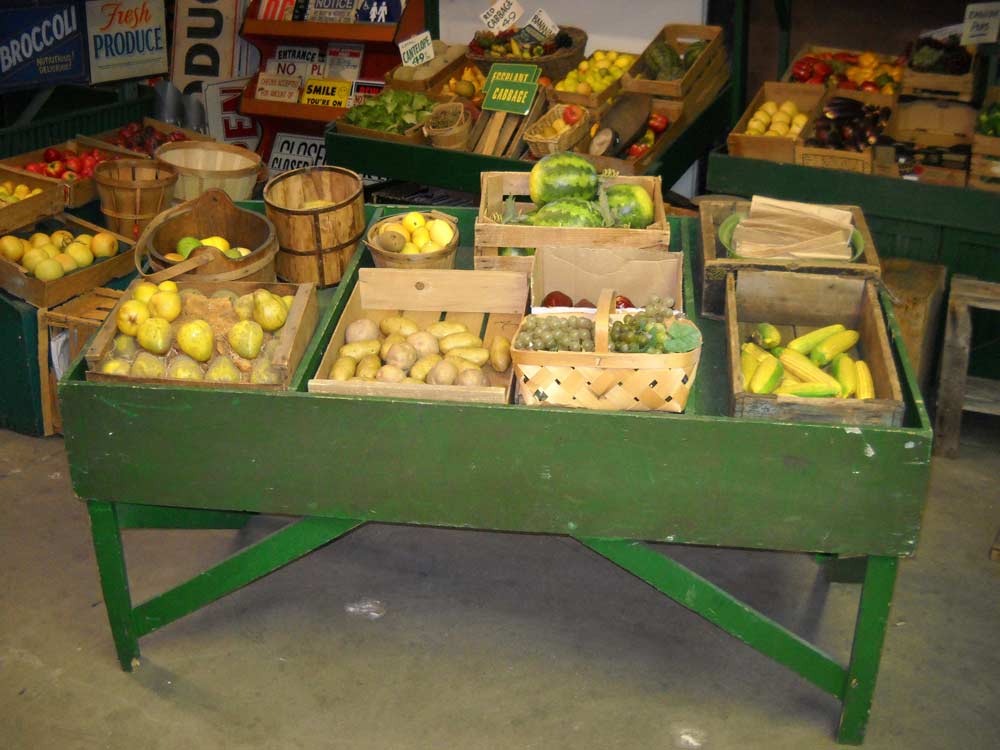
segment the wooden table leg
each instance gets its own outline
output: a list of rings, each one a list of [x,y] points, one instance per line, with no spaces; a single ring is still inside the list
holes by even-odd
[[[92,536],[106,610],[119,661],[123,670],[132,671],[138,664],[140,653],[132,612],[132,606],[117,510],[114,504],[100,501],[88,501]]]
[[[852,652],[843,693],[841,718],[838,730],[837,741],[844,744],[859,745],[863,742],[871,708],[898,567],[898,558],[890,557],[870,556],[868,560],[855,629]]]
[[[935,426],[934,454],[952,458],[958,455],[960,432],[970,351],[971,333],[971,316],[969,304],[951,299],[949,304],[940,372],[937,410]]]

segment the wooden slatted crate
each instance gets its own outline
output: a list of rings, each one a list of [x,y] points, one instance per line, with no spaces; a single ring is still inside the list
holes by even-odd
[[[796,138],[746,134],[746,129],[756,110],[766,101],[775,101],[778,105],[787,100],[794,102],[799,111],[806,114],[811,121],[817,114],[820,103],[825,94],[825,88],[807,84],[766,82],[752,100],[742,116],[727,138],[728,152],[733,156],[771,161],[782,163],[795,163],[796,148],[803,145],[802,133]]]
[[[65,203],[64,193],[60,187],[47,180],[22,170],[13,170],[0,165],[0,183],[10,181],[15,186],[23,184],[33,189],[41,189],[41,193],[10,203],[0,202],[0,234],[4,234],[18,228],[32,224],[43,218],[57,214],[63,210]]]
[[[1000,136],[990,136],[979,133],[974,133],[972,141],[972,155],[968,182],[969,186],[988,191],[1000,192]],[[1000,87],[990,87],[984,99],[982,110],[986,111],[991,105],[1000,101]]]
[[[693,40],[707,40],[708,44],[691,67],[681,78],[673,81],[659,81],[649,77],[651,73],[644,60],[646,49],[622,77],[622,86],[625,91],[647,94],[662,98],[683,99],[700,87],[714,75],[720,65],[726,65],[726,53],[722,27],[688,24],[668,24],[661,29],[654,41],[662,40],[675,48],[686,49]]]

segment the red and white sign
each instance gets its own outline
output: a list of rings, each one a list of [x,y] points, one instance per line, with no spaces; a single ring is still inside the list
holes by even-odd
[[[208,129],[211,136],[221,142],[245,146],[251,150],[256,149],[260,139],[260,129],[253,119],[239,113],[239,105],[244,89],[250,79],[244,78],[211,83],[205,86],[204,93]]]
[[[364,44],[348,44],[338,43],[328,45],[326,56],[326,68],[321,77],[342,80],[356,80],[359,76],[362,63],[364,48]]]
[[[268,73],[264,72],[258,76],[255,98],[260,100],[296,103],[298,100],[300,87],[302,82],[300,78]]]
[[[163,0],[90,0],[86,6],[90,61],[90,81],[95,83],[154,75],[167,72],[166,29]]]
[[[266,64],[265,73],[297,78],[302,82],[310,78],[322,78],[326,76],[326,66],[324,62],[306,62],[285,60],[269,59]]]

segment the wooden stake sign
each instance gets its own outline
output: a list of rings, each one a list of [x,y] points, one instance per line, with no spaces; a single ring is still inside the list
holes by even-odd
[[[485,95],[482,107],[485,110],[522,115],[526,115],[530,110],[538,89],[537,81],[540,75],[540,67],[533,65],[523,65],[498,63],[492,66],[484,88]]]

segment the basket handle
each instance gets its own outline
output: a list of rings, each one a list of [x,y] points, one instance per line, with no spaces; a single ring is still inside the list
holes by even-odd
[[[157,283],[174,278],[212,262],[214,258],[210,253],[204,253],[196,256],[189,257],[183,261],[146,276],[146,280],[152,283]]]
[[[602,353],[609,353],[609,329],[610,315],[613,309],[615,293],[613,289],[602,289],[596,305],[594,340],[595,344],[595,352]]]

